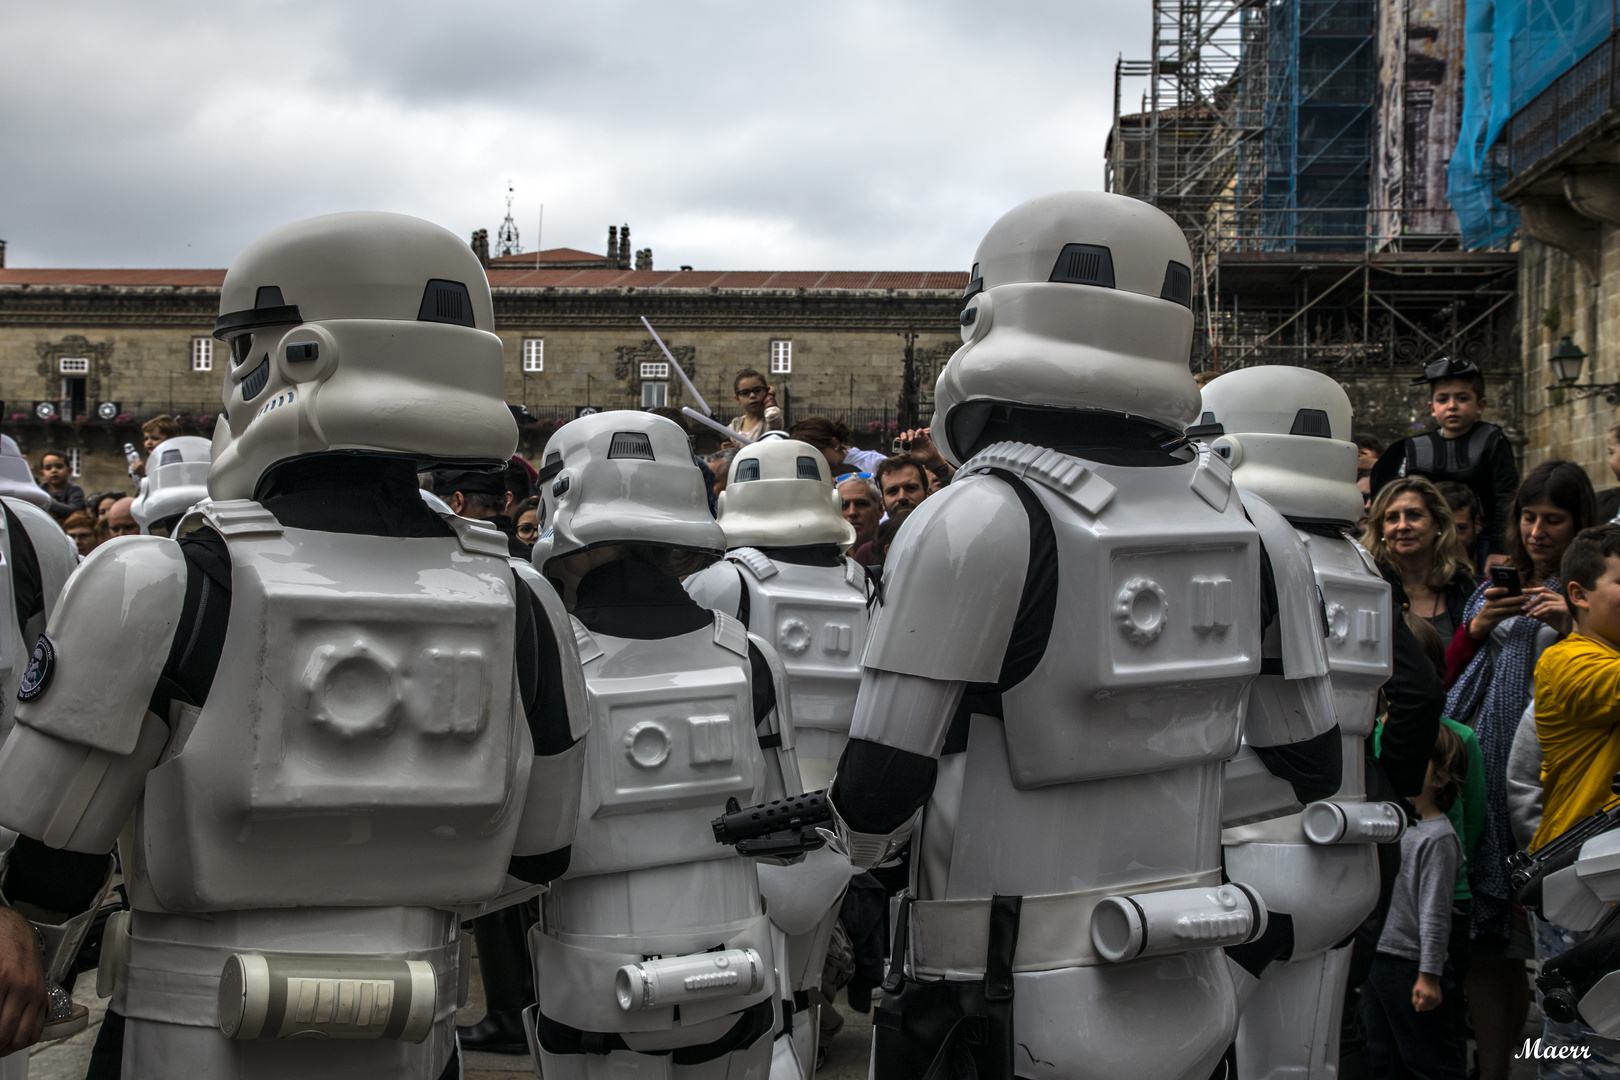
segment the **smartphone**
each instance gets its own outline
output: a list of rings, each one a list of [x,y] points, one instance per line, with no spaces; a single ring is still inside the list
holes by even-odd
[[[911,441],[897,437],[892,440],[891,447],[891,455],[897,455],[910,452],[911,446]]]
[[[1509,596],[1518,596],[1522,594],[1522,585],[1520,575],[1516,567],[1504,564],[1491,567],[1490,572],[1491,587],[1506,588]]]

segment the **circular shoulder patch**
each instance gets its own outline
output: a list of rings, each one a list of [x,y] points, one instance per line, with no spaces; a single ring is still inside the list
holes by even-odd
[[[55,647],[46,635],[41,634],[33,651],[30,662],[19,687],[17,695],[19,700],[26,701],[37,697],[49,686],[54,670]]]

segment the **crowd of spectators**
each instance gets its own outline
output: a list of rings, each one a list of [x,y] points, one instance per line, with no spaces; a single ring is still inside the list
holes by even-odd
[[[1360,988],[1358,1016],[1347,1016],[1347,1031],[1363,1024],[1371,1075],[1505,1079],[1523,1049],[1534,968],[1587,937],[1524,907],[1510,883],[1508,858],[1521,850],[1535,851],[1608,804],[1620,765],[1620,525],[1605,524],[1620,506],[1614,493],[1600,502],[1584,469],[1570,461],[1543,461],[1521,478],[1492,427],[1483,423],[1484,388],[1476,373],[1452,369],[1429,381],[1436,430],[1385,448],[1372,436],[1356,435],[1366,510],[1360,540],[1383,575],[1419,649],[1442,671],[1447,701],[1422,795],[1412,799],[1394,898],[1381,909],[1376,958]],[[1620,1045],[1585,1028],[1543,1020],[1543,1045],[1581,1047],[1583,1056],[1542,1065],[1542,1076],[1614,1076],[1620,1068]],[[1487,447],[1486,455],[1451,454],[1446,442],[1419,454],[1409,444],[1424,438]],[[1610,467],[1620,479],[1619,424],[1610,436]],[[1475,1059],[1464,1059],[1467,1038],[1474,1040]]]

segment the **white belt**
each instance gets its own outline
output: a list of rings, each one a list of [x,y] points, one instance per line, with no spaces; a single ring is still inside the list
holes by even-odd
[[[1096,952],[1091,939],[1091,913],[1100,900],[1112,896],[1220,884],[1221,871],[1216,869],[1139,883],[1125,883],[1067,893],[1023,896],[1021,903],[1013,971],[1024,972],[1099,965],[1107,962]],[[990,899],[915,901],[910,906],[909,965],[912,975],[942,977],[948,973],[983,974],[988,946]]]
[[[1305,844],[1309,842],[1303,830],[1303,811],[1223,829],[1221,833],[1222,847],[1256,843],[1284,843]]]

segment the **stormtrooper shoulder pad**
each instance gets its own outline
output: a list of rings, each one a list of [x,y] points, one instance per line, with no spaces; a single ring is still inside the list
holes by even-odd
[[[66,535],[59,524],[48,513],[29,503],[9,497],[4,500],[28,536],[38,562],[47,615],[53,600],[78,564],[77,546]]]
[[[722,611],[735,615],[741,607],[743,585],[737,565],[727,560],[721,560],[684,579],[683,586],[695,602],[706,609]]]
[[[863,660],[865,667],[947,681],[993,681],[998,678],[1010,637],[1024,583],[1030,552],[1030,518],[1012,487],[989,474],[962,478],[921,503],[906,521],[890,551],[884,573],[885,602],[876,619]]]
[[[20,687],[16,721],[59,739],[125,756],[135,750],[151,693],[166,662],[185,599],[187,567],[179,545],[168,538],[149,536],[116,539],[92,552],[66,584]]]
[[[579,643],[573,623],[557,591],[529,564],[513,559],[512,564],[519,580],[530,589],[550,626],[552,636],[557,645],[564,696],[569,715],[570,733],[575,740],[582,738],[588,730],[590,717],[588,694],[581,665]]]
[[[1317,678],[1327,675],[1329,669],[1324,642],[1326,629],[1321,599],[1309,553],[1292,524],[1265,500],[1247,490],[1239,489],[1245,512],[1258,531],[1271,567],[1277,592],[1281,655],[1284,678],[1290,680]]]

